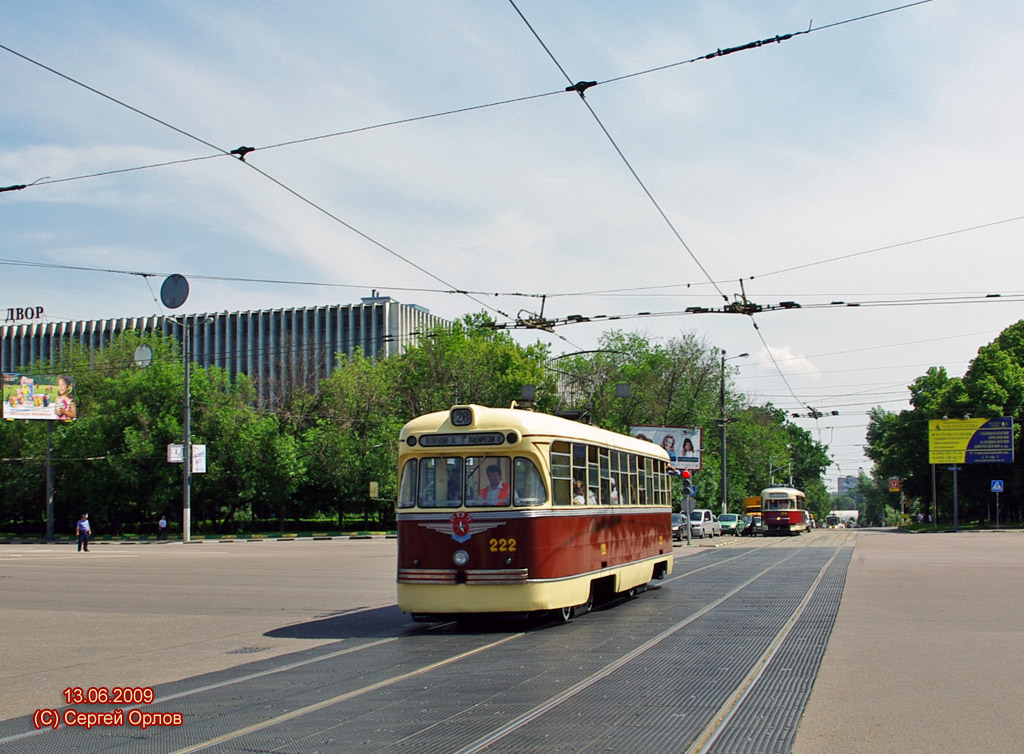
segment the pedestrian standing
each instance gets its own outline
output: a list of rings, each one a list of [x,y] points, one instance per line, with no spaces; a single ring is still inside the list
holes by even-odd
[[[91,529],[87,513],[81,515],[81,517],[77,524],[78,550],[79,552],[83,551],[88,552],[89,550],[88,545],[91,534]]]
[[[166,516],[162,515],[158,523],[158,539],[166,539],[167,527],[167,523]]]

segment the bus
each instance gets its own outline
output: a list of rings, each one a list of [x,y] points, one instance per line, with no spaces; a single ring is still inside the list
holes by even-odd
[[[399,488],[396,513],[398,537],[397,604],[416,621],[462,620],[479,615],[528,616],[551,611],[563,623],[590,610],[596,599],[635,594],[673,571],[673,550],[668,453],[654,443],[561,418],[525,410],[461,405],[413,419],[402,428],[399,439]]]
[[[763,514],[763,522],[765,534],[799,534],[809,529],[810,515],[806,508],[805,495],[801,490],[788,487],[771,487],[763,489],[761,495]]]

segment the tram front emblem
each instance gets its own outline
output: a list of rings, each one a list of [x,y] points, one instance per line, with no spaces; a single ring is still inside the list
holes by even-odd
[[[463,543],[469,540],[475,534],[503,525],[506,521],[486,522],[476,522],[469,513],[464,511],[455,512],[445,523],[420,523],[420,526],[443,533],[451,533],[452,539],[458,543]]]

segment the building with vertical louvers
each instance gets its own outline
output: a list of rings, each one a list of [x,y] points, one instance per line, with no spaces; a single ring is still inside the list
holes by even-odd
[[[103,349],[116,335],[130,330],[142,333],[160,332],[182,341],[182,323],[191,328],[190,347],[192,364],[222,367],[232,376],[243,373],[253,379],[262,405],[273,406],[285,388],[300,385],[314,387],[331,372],[341,358],[359,352],[371,358],[386,358],[417,342],[420,335],[437,326],[447,326],[451,323],[416,305],[404,304],[374,293],[357,304],[129,318],[5,325],[0,328],[0,372],[18,372],[39,359],[58,361],[63,348],[73,342],[89,348]]]

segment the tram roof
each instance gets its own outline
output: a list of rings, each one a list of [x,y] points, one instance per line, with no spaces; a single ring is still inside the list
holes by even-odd
[[[764,488],[762,491],[762,497],[768,495],[773,492],[778,493],[785,493],[794,496],[805,496],[805,493],[801,490],[786,486],[781,485],[779,486],[775,486]]]
[[[517,430],[525,438],[537,436],[550,436],[611,446],[621,450],[659,457],[668,462],[668,452],[655,443],[590,425],[551,415],[517,408],[497,408],[468,404],[455,406],[448,410],[422,415],[406,423],[400,432],[400,442],[405,440],[408,435],[431,432],[462,432],[478,430]],[[473,421],[470,425],[457,426],[451,422],[452,411],[457,408],[473,410]]]

